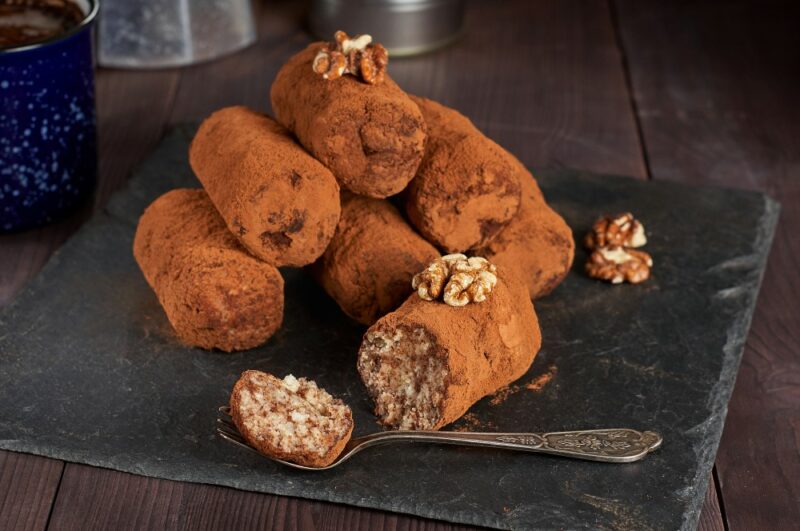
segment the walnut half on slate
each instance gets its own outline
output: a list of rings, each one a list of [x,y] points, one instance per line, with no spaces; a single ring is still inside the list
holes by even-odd
[[[598,219],[594,224],[591,231],[586,235],[584,242],[586,247],[592,252],[585,266],[586,273],[592,278],[609,281],[613,284],[619,284],[626,282],[635,284],[643,282],[649,278],[653,264],[652,257],[646,252],[633,250],[646,244],[647,240],[642,223],[634,218],[632,213],[622,213],[614,216],[605,216]]]

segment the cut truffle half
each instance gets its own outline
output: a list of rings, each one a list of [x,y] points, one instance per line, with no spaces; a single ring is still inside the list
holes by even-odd
[[[261,371],[249,370],[244,372],[235,385],[230,400],[231,417],[244,439],[254,448],[266,456],[292,462],[309,467],[325,467],[332,463],[340,454],[351,437],[353,426],[352,412],[348,406],[317,386],[315,382],[289,375],[282,379]]]
[[[513,271],[498,267],[496,284],[490,296],[480,303],[456,307],[437,301],[428,301],[414,293],[396,310],[380,318],[366,333],[359,350],[357,366],[361,378],[375,406],[376,415],[384,425],[403,430],[437,430],[457,420],[477,401],[518,379],[527,372],[541,345],[541,336],[536,315],[525,286]]]
[[[381,423],[402,430],[425,430],[436,429],[440,424],[449,372],[443,353],[437,352],[435,342],[428,331],[421,327],[399,327],[393,330],[377,330],[366,333],[360,352],[358,367],[362,379],[375,405],[375,412]]]

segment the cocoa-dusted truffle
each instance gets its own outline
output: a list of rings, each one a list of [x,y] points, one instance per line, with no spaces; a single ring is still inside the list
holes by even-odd
[[[575,246],[571,230],[562,217],[548,206],[534,178],[522,164],[517,162],[522,190],[522,202],[517,216],[485,247],[475,251],[498,265],[516,270],[518,276],[526,282],[531,298],[537,298],[549,293],[564,279],[571,267],[573,261]]]
[[[146,279],[155,292],[170,322],[181,340],[192,346],[229,351],[249,349],[264,343],[279,329],[283,318],[283,279],[275,267],[259,260],[247,253],[227,229],[224,222],[203,190],[177,189],[162,195],[146,209],[139,222],[134,241],[134,255]]]
[[[328,248],[319,261],[312,266],[312,272],[326,291],[339,305],[346,314],[362,324],[371,325],[378,318],[399,306],[412,291],[411,282],[413,276],[420,271],[439,254],[436,249],[411,229],[394,206],[384,199],[373,199],[342,192],[342,214],[335,234]]]
[[[423,118],[417,106],[387,75],[381,83],[368,84],[349,74],[329,81],[313,71],[312,61],[325,43],[318,42],[312,44],[289,60],[280,70],[271,88],[272,107],[278,121],[294,132],[302,144],[331,170],[343,186],[360,195],[382,198],[399,193],[413,177],[422,158],[426,134]]]
[[[304,266],[316,260],[326,248],[334,232],[340,214],[339,189],[333,174],[295,142],[288,131],[268,117],[242,107],[228,107],[215,112],[202,123],[191,145],[190,152],[191,166],[230,229],[254,255],[276,266]]]
[[[428,128],[428,137],[425,155],[417,174],[408,189],[406,208],[410,220],[427,239],[448,252],[462,252],[485,245],[514,217],[520,205],[520,187],[513,156],[480,132],[467,118],[456,111],[428,99],[412,96],[422,112]]]
[[[350,408],[339,399],[335,399],[312,381],[290,375],[280,379],[270,374],[252,370],[243,373],[235,385],[230,398],[230,414],[239,432],[250,445],[267,456],[311,467],[324,467],[330,464],[338,457],[351,437],[354,424]]]
[[[497,267],[498,281],[492,293],[482,302],[455,307],[436,301],[428,301],[413,293],[400,308],[377,321],[365,334],[358,356],[358,371],[375,405],[375,412],[382,424],[401,429],[438,429],[458,419],[476,401],[522,376],[528,369],[542,344],[537,318],[525,287],[509,270]]]

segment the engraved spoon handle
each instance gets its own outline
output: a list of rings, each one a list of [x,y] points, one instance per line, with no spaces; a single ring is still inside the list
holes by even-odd
[[[348,447],[361,449],[371,446],[396,442],[423,442],[497,448],[550,454],[587,460],[616,463],[625,463],[639,460],[661,445],[662,437],[657,433],[650,431],[641,432],[625,428],[619,429],[601,429],[540,433],[494,433],[431,431],[390,431],[378,433],[352,440]]]

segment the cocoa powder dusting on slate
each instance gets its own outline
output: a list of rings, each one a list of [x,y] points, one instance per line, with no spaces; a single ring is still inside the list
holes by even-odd
[[[535,378],[525,385],[525,389],[533,391],[540,391],[554,378],[557,373],[557,367],[554,365],[550,365],[547,372]]]
[[[461,432],[476,431],[485,431],[495,429],[496,425],[488,421],[482,421],[473,413],[467,413],[459,420],[458,425],[454,426],[451,431]]]
[[[526,384],[515,384],[502,387],[496,392],[490,400],[490,405],[495,406],[502,404],[511,396],[523,389],[530,391],[539,392],[554,378],[557,373],[557,367],[554,365],[550,365],[546,373],[540,375],[534,378]]]

